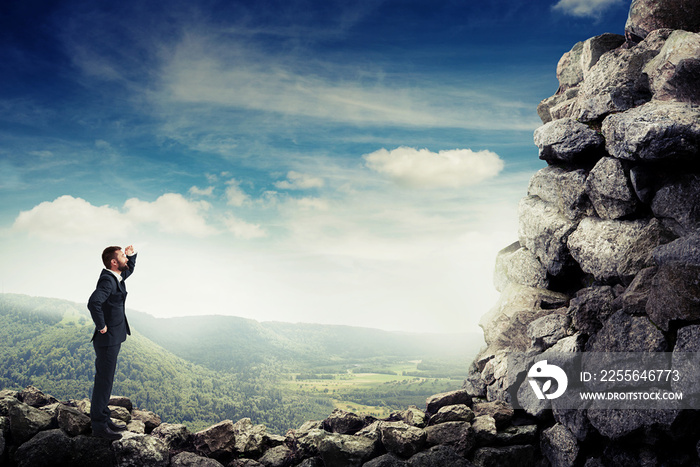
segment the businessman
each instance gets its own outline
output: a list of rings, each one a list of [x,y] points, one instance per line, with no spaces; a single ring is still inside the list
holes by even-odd
[[[95,291],[91,294],[87,305],[96,326],[92,340],[96,355],[95,366],[95,374],[90,413],[93,435],[110,440],[120,439],[124,428],[111,421],[108,405],[111,394],[118,354],[121,346],[130,330],[125,313],[125,302],[127,294],[125,281],[134,271],[136,259],[136,253],[132,245],[123,249],[117,246],[109,246],[102,252],[102,261],[105,267],[99,277]]]

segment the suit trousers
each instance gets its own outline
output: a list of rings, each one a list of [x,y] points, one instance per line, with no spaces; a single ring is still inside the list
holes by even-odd
[[[105,427],[110,418],[110,412],[108,405],[111,395],[118,355],[120,350],[121,344],[110,346],[98,346],[93,342],[96,355],[95,364],[95,374],[94,385],[92,394],[90,416],[93,427]]]

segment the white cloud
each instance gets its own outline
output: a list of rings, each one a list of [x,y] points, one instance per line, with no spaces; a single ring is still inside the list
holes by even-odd
[[[226,195],[227,203],[230,205],[239,207],[244,205],[250,198],[240,187],[240,182],[234,179],[232,179],[226,182],[228,186],[225,191]]]
[[[34,236],[49,240],[61,241],[82,240],[97,237],[122,235],[132,227],[132,222],[117,209],[107,206],[95,206],[83,199],[65,195],[51,201],[43,202],[28,211],[21,211],[13,225],[13,230],[22,231]]]
[[[303,209],[310,209],[324,211],[328,210],[330,206],[328,201],[318,198],[305,197],[295,200],[297,206]]]
[[[204,201],[189,201],[179,194],[173,193],[166,193],[152,202],[142,201],[136,198],[129,199],[125,202],[124,207],[127,216],[134,221],[140,223],[155,223],[161,231],[167,233],[186,234],[201,237],[216,234],[216,229],[208,225],[203,214],[210,209],[211,205]]]
[[[497,154],[487,150],[475,152],[469,149],[457,149],[432,152],[427,149],[418,149],[407,147],[400,147],[390,151],[382,149],[363,156],[368,167],[376,172],[388,175],[398,183],[404,186],[422,188],[454,188],[477,184],[498,174],[504,168],[504,163]]]
[[[214,189],[213,185],[202,189],[196,186],[192,186],[189,190],[189,193],[193,195],[200,196],[212,196]]]
[[[266,237],[268,233],[258,224],[252,224],[235,217],[235,216],[230,215],[224,218],[224,223],[229,231],[234,234],[237,238],[244,239],[252,239]]]
[[[612,7],[623,3],[623,0],[559,0],[559,2],[552,7],[553,10],[557,10],[570,15],[580,17],[598,17],[606,10]]]
[[[318,177],[293,171],[287,173],[287,180],[279,181],[275,183],[275,186],[280,189],[295,190],[299,190],[315,188],[320,188],[324,186],[324,180]]]

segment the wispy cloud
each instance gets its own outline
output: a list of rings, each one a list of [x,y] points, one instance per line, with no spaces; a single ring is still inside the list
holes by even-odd
[[[552,8],[553,10],[577,17],[598,17],[607,10],[611,8],[625,3],[625,0],[559,0]]]
[[[290,171],[287,175],[287,180],[279,181],[275,183],[275,186],[280,189],[291,190],[302,190],[314,188],[322,188],[325,184],[324,179],[307,174],[300,173],[295,171]]]

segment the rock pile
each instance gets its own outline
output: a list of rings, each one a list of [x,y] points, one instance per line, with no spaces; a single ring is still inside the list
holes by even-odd
[[[537,110],[544,124],[534,132],[534,141],[548,166],[533,175],[525,198],[520,201],[518,241],[502,250],[497,257],[495,283],[502,297],[481,322],[487,345],[474,362],[465,386],[472,396],[511,402],[523,381],[523,370],[514,375],[512,358],[517,353],[536,355],[546,352],[696,352],[700,350],[700,33],[700,5],[682,0],[634,0],[624,35],[604,34],[577,44],[561,58],[556,71],[560,85],[556,95],[542,101]],[[699,417],[694,411],[664,410],[557,410],[556,405],[545,410],[537,400],[522,405],[541,430],[540,449],[551,465],[700,465]]]
[[[426,410],[411,407],[382,420],[337,410],[323,421],[310,421],[283,436],[268,433],[263,425],[255,425],[247,418],[237,421],[225,420],[199,432],[192,433],[184,425],[163,423],[156,414],[134,408],[127,397],[113,397],[110,401],[113,421],[127,425],[122,439],[113,442],[90,436],[89,400],[58,401],[31,386],[22,391],[0,390],[0,464],[21,467],[60,466],[103,467],[149,466],[250,467],[349,467],[353,466],[384,467],[452,466],[457,467],[484,466],[503,467],[533,464],[540,455],[537,448],[538,426],[522,424],[508,403],[475,401],[466,389],[436,395],[427,399]]]

